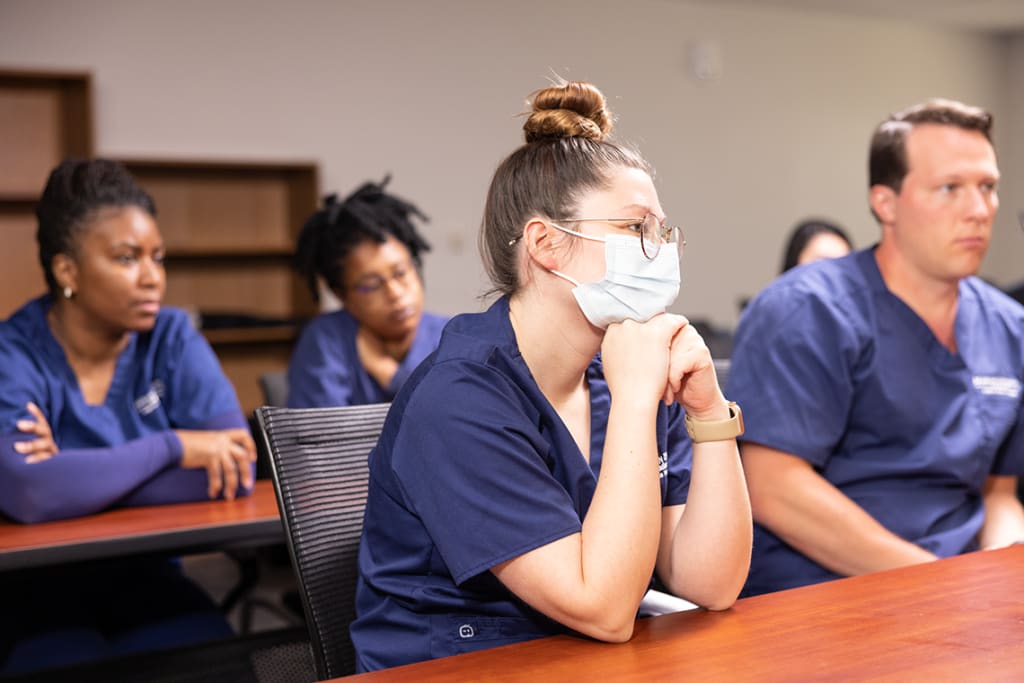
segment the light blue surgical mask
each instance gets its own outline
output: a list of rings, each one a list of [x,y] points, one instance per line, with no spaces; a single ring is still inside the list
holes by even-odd
[[[661,248],[654,259],[648,259],[643,253],[637,237],[611,234],[602,238],[573,231],[551,223],[558,229],[569,234],[605,243],[606,272],[601,280],[591,283],[580,283],[572,277],[555,270],[549,271],[575,285],[573,294],[581,310],[590,323],[605,330],[610,324],[630,319],[644,322],[665,311],[676,299],[680,286],[679,252],[674,248]]]

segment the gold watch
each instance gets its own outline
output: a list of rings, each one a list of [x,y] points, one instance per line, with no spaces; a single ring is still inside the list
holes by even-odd
[[[689,414],[685,414],[684,419],[686,430],[692,442],[697,443],[735,439],[744,433],[744,427],[741,409],[736,402],[729,402],[728,407],[730,411],[731,417],[725,420],[709,421],[692,419]]]

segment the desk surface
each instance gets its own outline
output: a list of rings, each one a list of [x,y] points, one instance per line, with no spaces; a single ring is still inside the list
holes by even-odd
[[[15,569],[141,553],[160,552],[186,553],[237,545],[273,543],[284,541],[284,537],[272,482],[261,479],[250,496],[231,501],[211,501],[118,509],[79,518],[29,525],[0,521],[0,570]]]
[[[709,681],[966,681],[1019,681],[1024,675],[1024,545],[1002,550],[969,554],[932,563],[744,599],[725,612],[692,611],[639,620],[633,639],[624,645],[611,645],[568,636],[559,636],[357,676],[359,680],[383,682],[475,680],[480,681],[641,681],[664,680]]]

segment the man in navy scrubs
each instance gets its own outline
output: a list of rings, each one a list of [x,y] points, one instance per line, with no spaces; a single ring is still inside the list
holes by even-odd
[[[1024,435],[1021,382],[1024,372],[1024,307],[975,277],[988,247],[997,206],[998,165],[991,141],[992,116],[981,109],[946,100],[933,100],[891,116],[877,127],[870,145],[869,204],[882,230],[878,244],[843,258],[818,262],[792,270],[768,286],[749,306],[738,328],[727,395],[744,406],[746,432],[741,448],[755,518],[754,555],[745,594],[750,595],[928,561],[980,549],[996,548],[1024,539],[1024,512],[1015,494],[1018,475],[1024,472]]]

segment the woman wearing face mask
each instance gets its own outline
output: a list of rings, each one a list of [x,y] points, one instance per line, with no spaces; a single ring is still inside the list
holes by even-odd
[[[601,92],[587,83],[567,83],[535,92],[524,144],[498,167],[489,191],[479,243],[495,289],[503,295],[484,313],[456,317],[446,328],[437,351],[419,367],[396,398],[370,463],[371,475],[361,553],[356,619],[351,630],[361,671],[382,668],[566,632],[618,643],[631,637],[637,608],[655,573],[671,592],[712,610],[732,605],[749,569],[751,515],[734,437],[741,431],[739,408],[723,398],[705,343],[681,316],[663,313],[678,292],[680,235],[667,223],[646,162],[636,153],[607,139],[612,123]]]

